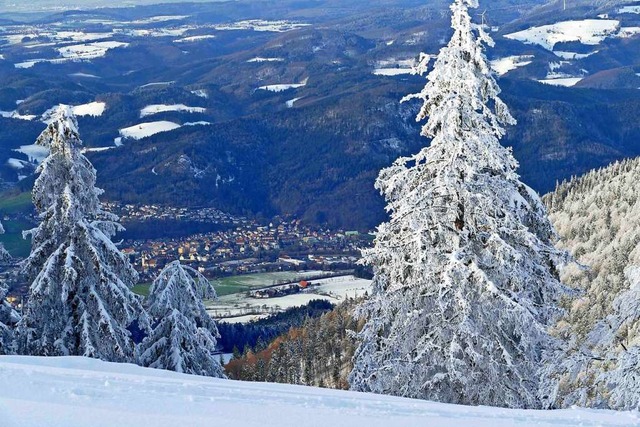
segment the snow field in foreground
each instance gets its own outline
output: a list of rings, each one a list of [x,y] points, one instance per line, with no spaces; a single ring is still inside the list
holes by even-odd
[[[248,427],[328,427],[398,427],[411,426],[448,427],[565,426],[604,427],[640,425],[639,413],[578,409],[552,411],[512,410],[500,408],[461,406],[377,395],[280,384],[253,383],[193,376],[123,364],[116,364],[78,357],[47,358],[16,356],[0,356],[0,424],[4,427],[149,427],[206,427],[224,425]]]

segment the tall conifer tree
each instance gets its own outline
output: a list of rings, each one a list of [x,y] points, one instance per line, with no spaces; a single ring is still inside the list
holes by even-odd
[[[499,140],[505,133],[503,126],[516,123],[499,97],[500,89],[492,76],[483,51],[483,43],[493,43],[483,29],[471,23],[468,7],[477,7],[477,0],[455,0],[451,6],[453,37],[440,52],[423,91],[406,99],[418,98],[424,101],[417,121],[428,119],[421,134],[431,140],[431,145],[412,156],[398,159],[392,166],[380,172],[376,186],[386,198],[390,221],[378,227],[374,248],[364,251],[364,262],[375,268],[373,295],[357,312],[365,321],[350,378],[351,389],[455,403],[534,408],[540,406],[538,370],[543,351],[556,345],[546,329],[559,312],[556,302],[565,289],[558,280],[557,267],[567,256],[554,247],[555,234],[538,195],[519,180],[516,170],[518,165],[510,150],[501,146]]]
[[[133,361],[134,345],[127,327],[137,320],[145,322],[140,300],[129,290],[137,281],[137,275],[127,259],[110,239],[121,227],[116,216],[104,211],[99,200],[102,190],[95,188],[96,172],[89,161],[80,151],[81,143],[75,118],[69,107],[60,105],[52,114],[49,125],[37,140],[37,144],[50,149],[50,154],[37,169],[38,177],[35,181],[32,198],[41,221],[38,227],[28,232],[32,238],[32,252],[24,264],[24,272],[32,281],[24,314],[18,328],[19,338],[19,351],[24,354],[51,356],[58,355],[81,355],[111,361]]]
[[[201,274],[192,268],[181,265],[179,261],[174,261],[166,266],[153,283],[148,302],[148,312],[154,321],[154,326],[149,336],[144,339],[139,348],[139,363],[144,366],[192,374],[219,377],[226,377],[219,361],[219,357],[214,354],[217,346],[218,331],[214,321],[207,313],[202,299],[216,299],[217,295],[211,283]]]

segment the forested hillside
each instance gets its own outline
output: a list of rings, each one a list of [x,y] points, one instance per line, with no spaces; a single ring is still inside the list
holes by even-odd
[[[637,291],[640,262],[640,194],[637,187],[640,180],[640,158],[617,163],[607,168],[591,172],[585,176],[560,185],[556,191],[546,197],[552,219],[560,236],[560,244],[574,254],[577,262],[563,269],[562,280],[580,291],[579,297],[566,303],[567,314],[557,327],[557,334],[567,340],[569,345],[559,358],[562,362],[554,374],[550,394],[561,396],[555,403],[564,406],[575,404],[619,408],[633,407],[639,395],[637,386],[625,385],[626,393],[610,395],[607,386],[620,385],[623,377],[634,378],[634,374],[628,371],[629,358],[635,359],[640,343],[639,318]]]

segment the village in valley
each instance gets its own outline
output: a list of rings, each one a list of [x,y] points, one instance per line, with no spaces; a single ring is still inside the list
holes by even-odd
[[[140,233],[129,233],[118,244],[139,274],[139,284],[135,290],[146,295],[151,283],[166,265],[176,260],[197,270],[221,288],[222,299],[210,308],[216,316],[234,318],[240,316],[239,321],[252,320],[281,310],[289,306],[303,304],[315,298],[336,302],[342,298],[362,295],[370,286],[367,280],[362,281],[354,276],[361,249],[371,245],[372,235],[353,231],[310,227],[293,218],[274,217],[267,225],[257,220],[229,214],[214,208],[182,208],[158,205],[135,205],[104,202],[104,210],[118,215],[125,227],[144,231]],[[173,237],[137,238],[136,234],[144,234],[148,226],[162,228],[161,233],[171,233],[170,226],[187,235]],[[27,285],[13,288],[9,300],[14,306],[19,307]],[[37,219],[30,213],[12,217],[34,223]],[[203,231],[195,234],[184,232],[189,227]],[[265,305],[264,299],[273,299],[271,303]],[[328,283],[332,283],[329,290],[324,289]],[[349,288],[355,282],[358,288]],[[227,287],[229,280],[235,285]]]
[[[106,208],[119,215],[123,224],[136,223],[143,224],[150,220],[161,220],[178,221],[212,225],[220,230],[172,238],[124,240],[121,246],[123,252],[127,253],[143,277],[151,278],[169,262],[179,259],[209,277],[235,274],[304,269],[337,270],[352,269],[360,256],[360,249],[372,244],[370,235],[352,231],[311,228],[294,219],[273,218],[269,224],[263,225],[256,220],[233,216],[212,208],[194,209],[166,207],[155,205],[136,206],[126,205],[119,209],[114,204],[106,204]]]

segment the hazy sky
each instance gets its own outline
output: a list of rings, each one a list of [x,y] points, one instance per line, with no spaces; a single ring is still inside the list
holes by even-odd
[[[144,5],[162,3],[201,2],[224,1],[222,0],[125,0],[115,1],[93,0],[0,0],[0,12],[37,12],[87,8],[102,7],[124,7],[138,5]]]

